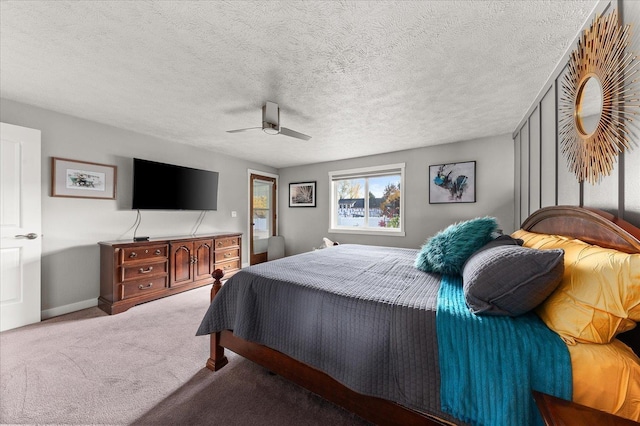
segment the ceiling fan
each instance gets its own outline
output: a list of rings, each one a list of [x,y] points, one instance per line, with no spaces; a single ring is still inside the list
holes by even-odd
[[[262,108],[262,127],[253,127],[226,131],[229,133],[237,133],[257,129],[261,129],[266,133],[272,135],[280,134],[304,140],[308,140],[312,137],[296,131],[280,126],[280,109],[277,103],[267,101]]]

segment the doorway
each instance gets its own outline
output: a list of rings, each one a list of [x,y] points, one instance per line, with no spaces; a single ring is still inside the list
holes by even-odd
[[[276,235],[276,222],[277,218],[276,205],[277,178],[273,176],[268,176],[256,173],[250,173],[250,218],[250,265],[266,262],[269,237]]]

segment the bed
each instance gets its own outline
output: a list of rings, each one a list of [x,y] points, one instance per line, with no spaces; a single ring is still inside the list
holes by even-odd
[[[440,305],[446,291],[461,287],[455,276],[426,273],[415,269],[416,250],[348,245],[282,259],[243,270],[226,282],[222,291],[222,271],[214,272],[215,282],[211,293],[212,303],[197,334],[210,334],[211,344],[207,367],[215,372],[227,364],[225,348],[245,357],[376,424],[454,424],[495,422],[492,417],[475,417],[477,408],[465,406],[443,409],[443,400],[458,401],[457,389],[473,385],[464,373],[452,378],[448,367],[441,378],[442,362],[469,364],[468,358],[455,358],[460,354],[442,351],[457,351],[466,345],[448,342],[443,336],[460,333],[475,336],[478,324],[469,327],[447,322]],[[520,316],[491,316],[495,321],[477,315],[481,323],[497,324],[486,336],[505,335],[505,342],[493,345],[477,345],[484,337],[469,338],[468,349],[474,359],[479,346],[506,346],[497,352],[488,352],[484,357],[511,355],[504,358],[532,358],[526,369],[548,372],[531,378],[527,386],[504,391],[510,380],[491,384],[489,388],[499,388],[498,395],[524,392],[519,400],[525,411],[535,409],[531,391],[535,390],[571,399],[571,363],[577,357],[588,363],[597,355],[575,355],[561,339],[542,324],[532,324],[539,316],[528,313]],[[563,236],[563,244],[572,239],[625,254],[640,253],[640,229],[605,212],[577,207],[562,206],[541,209],[530,216],[516,234],[537,250],[536,244],[549,245],[548,241],[539,241],[540,236]],[[640,348],[634,321],[627,319],[616,326],[623,332],[617,336],[637,353]],[[516,339],[523,321],[528,334],[541,334],[541,340],[514,345],[509,336],[511,328]],[[472,316],[458,305],[451,308],[453,322],[460,316]],[[580,398],[598,399],[593,386],[581,386],[590,388],[590,393]],[[581,342],[572,346],[604,348],[611,345],[588,345]],[[536,424],[540,419],[525,417],[524,423]],[[501,399],[484,391],[490,402]],[[241,310],[252,313],[242,320]],[[558,347],[556,354],[546,348]],[[323,270],[323,275],[309,272]],[[488,411],[502,409],[489,406]],[[365,329],[365,322],[374,328]]]

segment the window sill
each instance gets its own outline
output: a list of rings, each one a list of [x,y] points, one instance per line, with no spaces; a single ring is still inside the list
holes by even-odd
[[[405,237],[405,231],[395,230],[379,230],[369,229],[335,228],[329,228],[328,231],[329,233],[340,234],[348,234],[371,235],[381,236],[398,237]]]

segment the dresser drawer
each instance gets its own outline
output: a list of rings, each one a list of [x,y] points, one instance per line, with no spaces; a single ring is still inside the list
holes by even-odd
[[[121,291],[120,298],[122,300],[133,297],[148,294],[166,289],[168,280],[167,275],[162,277],[152,277],[147,280],[141,280],[133,282],[124,283],[120,285]]]
[[[216,239],[214,245],[215,243],[215,250],[228,247],[238,246],[239,245],[239,241],[238,237],[231,237],[227,238],[224,238]]]
[[[121,248],[121,262],[124,263],[135,261],[150,259],[168,258],[168,244],[159,244],[159,245],[155,245]]]
[[[239,250],[240,249],[236,248],[234,249],[220,250],[215,252],[215,261],[216,263],[221,262],[223,262],[230,259],[237,258],[239,257]]]
[[[215,265],[215,269],[221,269],[225,272],[239,269],[240,267],[240,261],[241,260],[237,259],[236,260],[225,262],[216,263]]]
[[[155,277],[169,274],[168,273],[168,260],[166,259],[153,262],[148,262],[133,264],[126,264],[121,267],[121,282],[144,279],[146,277]]]

